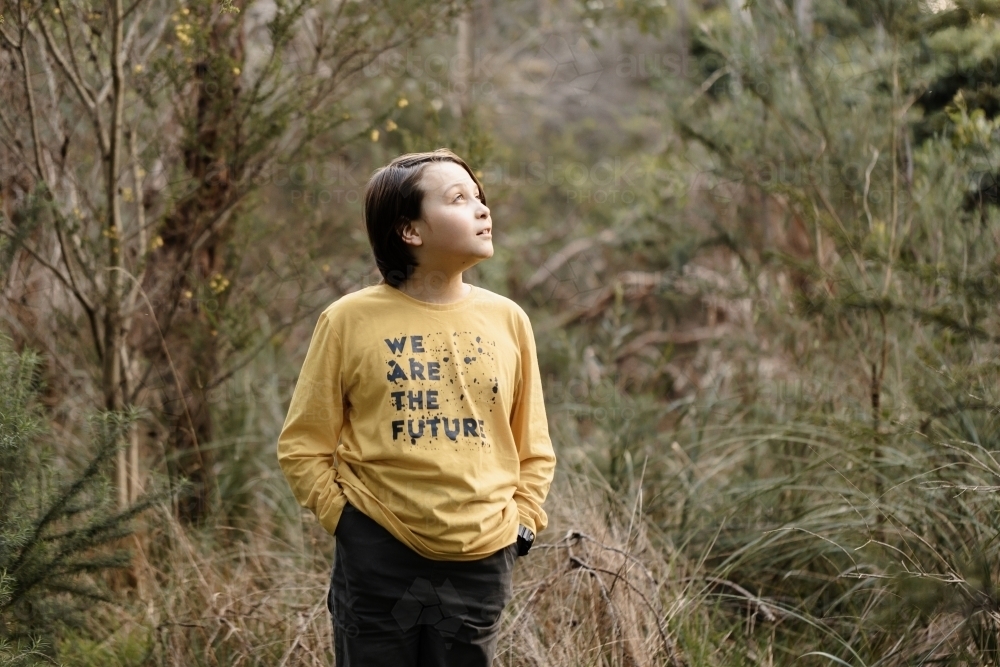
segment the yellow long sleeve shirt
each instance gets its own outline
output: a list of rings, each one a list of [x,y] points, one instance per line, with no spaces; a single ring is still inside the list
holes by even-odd
[[[516,541],[519,522],[539,533],[549,521],[542,507],[552,481],[556,459],[549,435],[533,332],[527,315],[516,302],[473,284],[470,294],[448,305],[423,302],[383,282],[343,296],[326,308],[318,318],[277,445],[278,461],[298,502],[315,514],[323,527],[333,535],[347,500],[418,553],[429,559],[462,561],[483,558]]]

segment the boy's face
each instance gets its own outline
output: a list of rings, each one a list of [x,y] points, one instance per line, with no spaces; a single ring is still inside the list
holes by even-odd
[[[492,222],[489,208],[480,202],[475,182],[463,167],[449,160],[426,165],[421,177],[421,186],[424,192],[420,219],[410,222],[401,232],[402,239],[408,243],[423,269],[449,272],[460,272],[493,255],[492,234]]]

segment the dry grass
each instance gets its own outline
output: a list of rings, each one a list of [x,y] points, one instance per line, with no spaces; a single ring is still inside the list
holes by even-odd
[[[553,485],[548,537],[532,548],[531,555],[520,562],[516,573],[515,596],[508,608],[496,660],[502,665],[628,665],[641,666],[686,664],[670,626],[677,615],[688,610],[688,591],[679,582],[687,577],[679,555],[652,543],[643,519],[641,501],[629,507],[615,499],[610,490],[580,475],[559,474]]]
[[[298,544],[272,537],[273,522],[262,521],[256,531],[240,534],[223,548],[212,543],[224,534],[186,530],[166,511],[158,512],[137,541],[132,597],[125,606],[96,615],[94,623],[106,629],[103,641],[91,644],[77,637],[64,642],[62,659],[69,665],[154,665],[166,667],[265,665],[280,667],[313,667],[333,665],[330,617],[325,606],[333,544],[314,521],[305,520]],[[530,555],[517,562],[514,597],[505,611],[496,658],[496,665],[630,665],[638,667],[686,664],[672,627],[681,614],[690,614],[697,600],[690,587],[688,573],[679,554],[654,543],[642,518],[641,498],[629,506],[615,499],[610,489],[582,475],[559,472],[547,504],[551,525],[539,538]]]
[[[137,543],[133,570],[135,585],[130,602],[113,612],[106,611],[101,624],[116,628],[100,645],[109,654],[134,653],[135,657],[117,664],[148,664],[166,667],[261,665],[289,667],[329,665],[331,651],[330,620],[324,603],[329,577],[316,543],[308,539],[311,526],[306,527],[307,540],[292,545],[270,535],[267,523],[258,530],[229,537],[227,546],[214,545],[210,538],[226,538],[223,531],[187,531],[166,511],[159,511]],[[65,656],[69,664],[97,664],[94,646],[84,651],[79,643],[73,645],[78,654]]]

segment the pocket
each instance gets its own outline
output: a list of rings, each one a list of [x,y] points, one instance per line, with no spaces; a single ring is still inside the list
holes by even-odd
[[[336,536],[343,522],[344,516],[352,510],[357,511],[348,501],[342,510],[340,517],[338,518],[338,522],[334,529],[333,535]]]
[[[461,591],[466,597],[466,612],[462,614],[463,622],[455,635],[459,642],[484,646],[496,642],[499,635],[503,612],[513,596],[512,568],[506,568],[492,575],[487,585],[477,585],[476,590]],[[505,549],[505,556],[511,558],[509,551]]]

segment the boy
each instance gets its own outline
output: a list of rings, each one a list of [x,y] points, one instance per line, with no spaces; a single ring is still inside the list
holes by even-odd
[[[548,526],[543,504],[553,477],[556,460],[548,432],[533,333],[526,313],[510,299],[462,281],[462,272],[493,255],[491,217],[480,182],[467,164],[450,150],[402,155],[372,175],[364,194],[364,220],[382,282],[341,297],[320,315],[277,443],[278,460],[298,502],[315,513],[322,526],[337,537],[328,603],[332,619],[337,667],[489,666],[496,651],[501,613],[511,597],[514,559],[527,553],[536,532]]]

